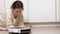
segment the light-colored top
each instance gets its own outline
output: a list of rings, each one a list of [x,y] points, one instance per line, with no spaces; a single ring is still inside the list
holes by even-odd
[[[12,24],[15,26],[19,27],[24,26],[24,22],[23,15],[21,12],[20,16],[19,14],[16,19],[12,16]]]
[[[5,16],[6,16],[4,23],[3,20],[0,19],[0,30],[7,30],[5,29],[9,28],[10,25],[14,25],[19,27],[21,27],[19,26],[24,27],[24,20],[22,12],[19,17],[18,15],[18,18],[16,19],[13,18],[11,10],[9,10],[7,11]],[[2,13],[2,15],[3,15],[3,14]]]

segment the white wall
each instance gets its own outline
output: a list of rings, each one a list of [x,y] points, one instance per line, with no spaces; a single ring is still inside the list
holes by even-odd
[[[56,0],[56,5],[57,17],[57,21],[60,22],[60,0]]]
[[[29,0],[29,22],[55,22],[56,21],[55,16],[55,0]]]
[[[36,0],[38,1],[34,0],[20,0],[23,2],[24,6],[24,12],[23,10],[24,20],[26,22],[55,22],[56,20],[55,16],[56,18],[55,13],[55,0]],[[5,0],[5,10],[7,15],[10,16],[9,13],[10,15],[10,8],[11,4],[16,0]],[[2,4],[2,6],[3,6],[3,5]],[[4,9],[4,8],[3,7],[3,9]]]
[[[6,14],[5,11],[5,5],[4,7],[5,3],[4,5],[4,0],[1,0],[0,3],[0,25],[4,23],[5,21]],[[1,22],[2,22],[2,23],[1,24]]]

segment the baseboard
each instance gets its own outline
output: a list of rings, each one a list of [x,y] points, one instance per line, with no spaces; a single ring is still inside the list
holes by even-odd
[[[23,22],[26,24],[60,24],[60,22]]]
[[[33,27],[60,27],[60,22],[25,22],[25,24],[30,25]]]

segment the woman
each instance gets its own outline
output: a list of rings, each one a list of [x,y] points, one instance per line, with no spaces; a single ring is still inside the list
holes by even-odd
[[[12,4],[11,9],[12,14],[9,13],[9,11],[7,12],[6,23],[4,26],[1,26],[0,29],[5,30],[6,30],[10,27],[16,28],[17,27],[25,27],[24,23],[23,14],[22,13],[24,9],[23,4],[21,1],[16,1]],[[3,29],[1,27],[5,27]],[[25,26],[28,27],[29,29],[29,26]]]
[[[16,1],[12,4],[11,8],[12,12],[12,24],[8,25],[10,26],[19,27],[24,27],[24,21],[22,12],[24,8],[23,5],[24,4],[20,1]]]

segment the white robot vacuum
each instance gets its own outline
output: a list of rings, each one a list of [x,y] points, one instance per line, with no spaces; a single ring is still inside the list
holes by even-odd
[[[30,34],[31,32],[31,28],[29,27],[15,27],[17,28],[13,27],[10,27],[8,30],[9,34]]]

